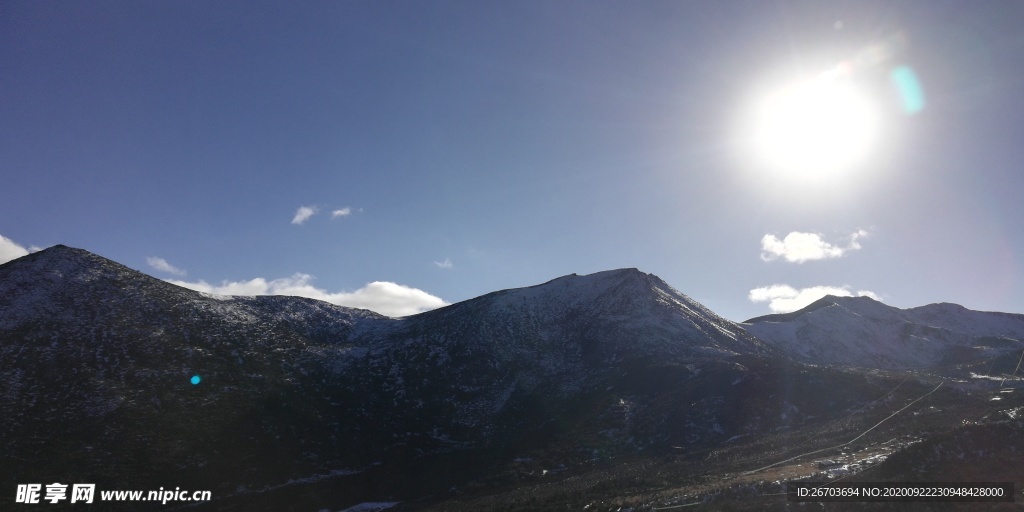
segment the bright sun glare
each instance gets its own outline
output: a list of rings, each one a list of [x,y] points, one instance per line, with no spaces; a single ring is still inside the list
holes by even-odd
[[[764,99],[756,112],[754,144],[760,161],[781,173],[802,179],[828,179],[861,163],[868,152],[876,135],[877,125],[876,110],[868,98],[851,83],[840,76],[842,69],[834,71],[785,87]]]

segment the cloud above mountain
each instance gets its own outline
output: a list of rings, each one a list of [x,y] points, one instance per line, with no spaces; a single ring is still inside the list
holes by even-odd
[[[0,263],[4,263],[23,256],[27,255],[30,251],[12,240],[0,235]]]
[[[826,242],[820,234],[794,231],[786,235],[783,240],[772,234],[767,234],[761,239],[762,248],[761,259],[765,261],[772,261],[781,257],[789,262],[798,263],[815,260],[838,258],[850,251],[861,249],[858,239],[866,237],[869,233],[864,230],[858,230],[849,236],[849,241],[847,245],[843,246]]]
[[[773,313],[786,313],[798,310],[827,295],[848,297],[853,296],[865,296],[881,301],[880,297],[876,293],[865,290],[861,290],[854,292],[850,292],[850,286],[816,286],[798,289],[785,284],[777,284],[753,289],[748,294],[748,299],[753,302],[766,302]]]
[[[188,282],[177,280],[167,280],[173,284],[201,292],[222,295],[239,295],[244,296],[267,295],[285,295],[305,297],[324,301],[346,307],[367,309],[385,315],[395,317],[406,316],[438,308],[448,304],[444,300],[419,289],[384,281],[374,281],[352,292],[329,292],[311,285],[313,277],[307,274],[297,273],[290,277],[269,280],[259,277],[247,281],[223,282],[219,285],[212,285],[204,281]]]
[[[188,273],[184,270],[172,265],[163,258],[155,257],[148,257],[146,260],[148,265],[156,270],[179,276],[183,276]]]

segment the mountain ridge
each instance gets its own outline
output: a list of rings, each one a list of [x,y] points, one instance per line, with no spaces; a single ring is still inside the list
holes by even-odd
[[[340,510],[364,502],[417,502],[454,499],[462,493],[511,485],[546,486],[555,473],[578,475],[616,467],[625,459],[699,480],[710,471],[734,474],[793,456],[790,450],[830,447],[872,428],[891,415],[888,403],[902,405],[935,387],[934,377],[802,362],[785,340],[765,340],[750,333],[751,326],[792,325],[777,321],[743,325],[725,320],[655,276],[632,268],[565,276],[534,286],[504,290],[399,319],[297,296],[214,296],[179,287],[84,250],[58,246],[0,265],[0,437],[0,486],[36,481],[94,482],[102,489],[143,489],[169,485],[213,491],[218,500],[196,509]],[[823,306],[797,319],[832,318],[840,327],[863,331],[869,308],[853,312],[855,304]],[[982,415],[988,404],[967,400],[951,384],[935,395],[946,404],[969,404],[965,417]],[[960,418],[921,410],[913,428],[930,430]],[[905,433],[903,426],[886,424],[864,439],[877,445]],[[588,492],[606,496],[635,477],[619,475]],[[961,386],[968,393],[996,384],[987,377]],[[1017,355],[992,361],[1013,370]],[[947,308],[924,308],[918,315],[942,315]],[[957,321],[969,327],[974,316]]]
[[[506,457],[554,445],[575,446],[571,460],[630,453],[672,443],[696,447],[733,436],[765,416],[725,419],[724,399],[690,412],[679,405],[691,396],[705,395],[720,382],[756,381],[755,372],[737,361],[772,353],[769,347],[653,276],[629,269],[558,278],[538,286],[500,291],[409,317],[393,318],[310,299],[278,296],[219,297],[179,287],[80,249],[58,246],[0,265],[0,379],[6,386],[0,397],[0,437],[15,440],[0,466],[0,482],[12,485],[27,478],[45,480],[73,465],[99,484],[144,488],[163,479],[232,496],[236,487],[263,488],[316,475],[385,473],[408,493],[433,480],[420,467],[453,459]],[[437,479],[465,479],[481,462],[463,462],[464,470],[438,473]],[[64,444],[36,433],[44,426],[64,433]],[[751,408],[761,409],[759,394],[750,394]]]
[[[1024,314],[973,311],[957,304],[941,303],[905,309],[890,306],[868,297],[845,297],[827,296],[795,312],[756,317],[741,324],[748,332],[776,346],[799,361],[883,368],[924,368],[939,365],[957,365],[993,358],[1006,351],[1024,347]]]

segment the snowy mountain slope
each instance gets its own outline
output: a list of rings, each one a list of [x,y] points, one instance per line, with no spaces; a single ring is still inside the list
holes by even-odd
[[[692,453],[696,460],[724,445],[735,447],[739,438],[778,447],[780,433],[824,423],[873,402],[897,385],[888,375],[799,365],[734,323],[724,320],[652,275],[628,269],[562,277],[537,286],[500,291],[429,312],[397,319],[299,297],[217,297],[174,286],[83,250],[58,246],[0,265],[0,484],[48,481],[93,482],[105,489],[153,489],[166,485],[212,490],[219,499],[210,509],[338,510],[364,502],[406,501],[541,463],[579,469],[625,457]],[[858,314],[885,318],[885,305],[873,313],[867,305]]]
[[[367,390],[370,402],[394,404],[392,408],[378,415],[377,420],[398,426],[423,446],[492,446],[496,438],[508,443],[556,420],[568,429],[588,429],[592,435],[603,428],[599,422],[587,422],[590,413],[578,410],[582,407],[600,408],[600,414],[619,407],[626,388],[634,387],[644,372],[629,371],[652,365],[674,365],[686,379],[697,377],[703,369],[726,367],[729,372],[742,372],[744,367],[724,362],[737,357],[772,353],[760,341],[671,288],[656,277],[629,268],[583,276],[570,275],[528,288],[500,291],[454,305],[399,320],[393,329],[383,334],[357,365],[363,380],[353,385]],[[606,435],[604,443],[634,447],[628,428]],[[424,415],[440,418],[425,422]]]
[[[621,269],[582,276],[570,275],[533,287],[495,292],[466,302],[409,318],[409,328],[423,329],[425,325],[436,326],[450,338],[461,337],[487,343],[484,333],[510,333],[527,325],[525,335],[535,343],[537,352],[557,351],[558,346],[572,345],[571,341],[588,339],[577,343],[590,359],[603,356],[605,364],[628,354],[632,356],[671,353],[683,357],[726,357],[741,354],[767,354],[770,349],[730,321],[723,319],[669,286],[657,277],[634,269]],[[494,346],[499,352],[510,347]]]
[[[973,311],[956,304],[944,303],[937,303],[905,310],[907,314],[919,324],[946,329],[967,334],[974,337],[1009,338],[1019,340],[1024,339],[1024,314],[1018,314],[995,312]]]
[[[214,297],[174,286],[82,250],[58,246],[0,265],[0,406],[0,438],[5,439],[1,476],[4,484],[47,479],[73,471],[124,488],[169,476],[185,484],[210,479],[224,471],[236,471],[239,456],[252,464],[248,485],[265,485],[347,462],[344,450],[353,446],[348,441],[325,446],[317,422],[332,406],[314,394],[323,388],[317,377],[330,372],[369,343],[361,336],[394,320],[366,311],[349,309],[307,299],[275,297],[235,298]],[[281,449],[318,455],[302,457],[281,467],[275,454]],[[189,384],[193,374],[201,377],[200,385]],[[337,425],[335,436],[352,426]],[[289,441],[269,450],[284,435]]]
[[[703,443],[728,435],[714,411],[726,409],[725,400],[716,400],[681,424],[665,419],[676,413],[651,401],[691,402],[691,394],[704,395],[719,382],[756,381],[755,372],[732,360],[771,353],[763,343],[650,275],[632,269],[561,278],[533,287],[498,292],[402,320],[297,297],[228,297],[208,295],[171,285],[80,249],[58,246],[0,265],[0,417],[0,438],[9,440],[0,474],[3,484],[50,479],[71,467],[99,482],[137,489],[161,480],[236,495],[238,489],[271,488],[320,475],[350,475],[364,470],[428,482],[411,461],[448,454],[522,451],[580,438],[611,453],[660,442]],[[647,383],[653,371],[673,386],[655,389]],[[41,432],[62,432],[60,441]]]
[[[885,305],[868,297],[843,297],[827,296],[794,313],[757,317],[741,324],[746,330],[800,361],[877,368],[920,368],[950,365],[992,358],[1011,350],[1019,350],[1024,347],[1024,315],[972,311],[954,304],[936,304],[904,310]]]

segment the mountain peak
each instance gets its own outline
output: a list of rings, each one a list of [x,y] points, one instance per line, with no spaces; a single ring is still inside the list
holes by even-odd
[[[67,246],[62,244],[59,244],[40,250],[10,261],[3,265],[13,264],[17,262],[21,264],[27,263],[50,266],[58,262],[85,264],[92,262],[103,261],[111,261],[105,259],[86,250]]]
[[[804,315],[832,306],[839,306],[856,312],[868,308],[874,308],[878,307],[891,308],[879,301],[868,296],[840,296],[829,294],[817,300],[798,310],[787,313],[781,313],[765,315],[752,318],[741,323],[750,324],[764,322],[785,322],[794,320]]]
[[[524,298],[545,297],[559,301],[565,301],[582,304],[587,303],[593,305],[603,304],[616,307],[643,302],[667,293],[683,296],[655,275],[642,272],[636,268],[622,268],[581,275],[576,273],[563,276],[538,285],[508,290],[498,293],[509,297]]]
[[[811,304],[806,307],[808,308],[815,304],[820,303],[827,305],[831,304],[847,306],[849,305],[882,304],[884,303],[866,295],[856,296],[841,296],[829,294]]]
[[[643,272],[635,268],[622,268],[583,275],[569,274],[538,285],[495,292],[438,310],[416,315],[422,320],[474,310],[479,314],[502,318],[528,319],[533,325],[542,326],[555,319],[567,319],[583,332],[602,332],[600,325],[608,325],[610,330],[628,330],[632,332],[629,344],[640,350],[660,351],[664,354],[681,352],[723,355],[766,351],[766,347],[733,323],[719,316],[672,287],[655,275]]]
[[[59,244],[24,256],[0,265],[0,269],[8,271],[8,279],[22,279],[45,278],[49,280],[71,278],[89,281],[101,275],[125,277],[130,274],[144,275],[135,270],[86,250]]]
[[[949,312],[958,312],[967,310],[967,308],[959,304],[947,302],[939,302],[917,307],[915,310],[922,311]]]
[[[619,276],[631,276],[650,275],[645,273],[634,267],[629,267],[627,268],[614,269],[603,271],[601,271],[586,275],[587,276]]]
[[[590,282],[599,282],[611,279],[635,278],[640,276],[647,275],[636,268],[620,268],[595,272],[588,274],[582,274],[574,273],[561,276],[540,284],[526,287],[524,288],[534,288],[546,286],[553,283],[572,281],[577,283]]]
[[[118,291],[128,291],[132,293],[143,293],[142,289],[157,283],[164,284],[157,279],[86,250],[59,244],[24,256],[0,265],[0,306],[17,307],[22,310],[45,306],[59,296],[81,298],[104,289],[106,294]],[[19,294],[19,290],[32,290],[28,295]]]

